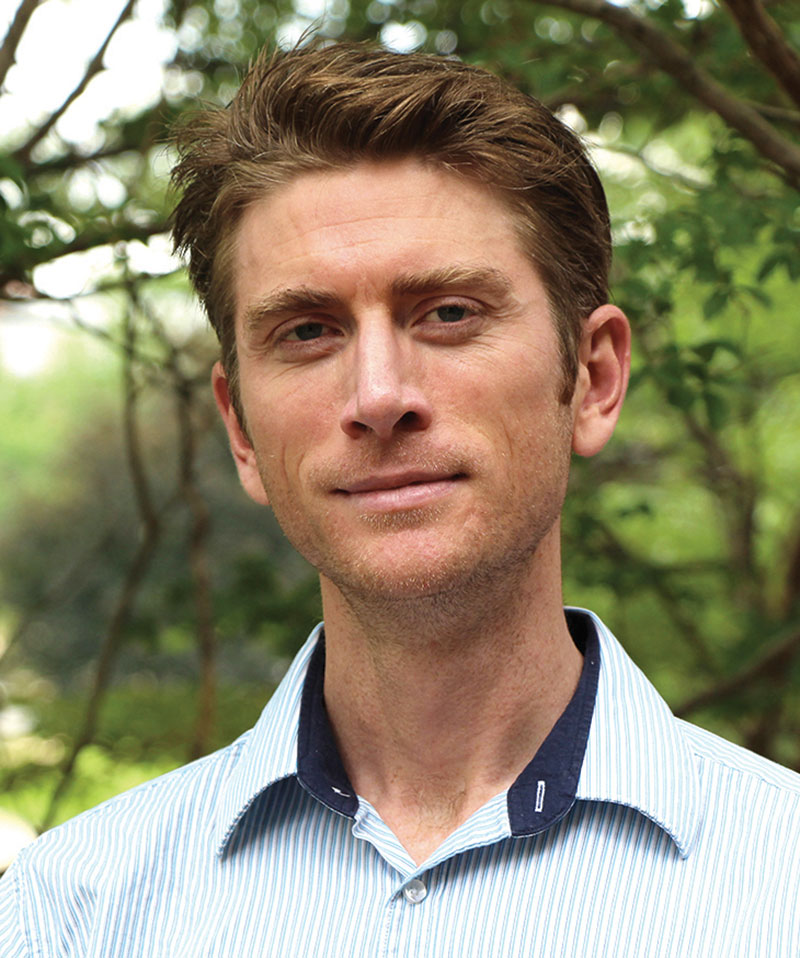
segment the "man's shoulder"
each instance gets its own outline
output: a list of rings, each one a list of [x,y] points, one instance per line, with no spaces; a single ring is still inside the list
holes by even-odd
[[[229,746],[118,795],[49,830],[21,851],[0,883],[0,951],[4,954],[46,953],[23,941],[51,942],[74,936],[74,954],[83,953],[84,936],[96,910],[102,912],[109,901],[146,902],[153,888],[169,886],[183,866],[191,873],[215,856],[219,800],[234,773],[250,733],[246,733]]]
[[[231,744],[215,752],[121,793],[47,831],[20,854],[20,863],[35,867],[48,867],[54,863],[69,861],[70,849],[82,850],[93,849],[92,861],[98,869],[108,865],[118,867],[121,856],[129,855],[146,844],[169,842],[181,833],[207,831],[213,827],[213,819],[218,797],[236,764],[250,733],[246,733]]]
[[[118,795],[48,831],[20,853],[11,871],[46,872],[56,869],[69,870],[69,861],[81,861],[89,873],[100,875],[109,867],[119,870],[127,867],[141,875],[161,861],[189,860],[199,849],[214,856],[220,849],[233,823],[259,792],[290,775],[296,767],[297,705],[307,659],[315,645],[319,628],[314,631],[263,710],[255,726],[226,747]]]
[[[676,716],[649,680],[634,663],[617,639],[596,615],[586,610],[572,610],[592,618],[601,641],[603,664],[601,685],[604,689],[606,724],[627,729],[626,741],[630,742],[632,737],[649,750],[670,740],[679,746],[670,752],[671,764],[677,772],[685,765],[687,753],[692,755],[700,773],[707,779],[725,777],[738,779],[754,788],[761,787],[785,792],[788,800],[800,801],[800,774],[749,750],[717,734]]]
[[[785,795],[786,802],[800,804],[800,773],[772,761],[710,731],[680,718],[674,718],[690,749],[707,775],[739,782],[741,786],[746,786],[754,790],[774,790]]]
[[[678,718],[603,623],[589,612],[601,639],[602,663],[594,720],[582,772],[580,797],[631,806],[662,827],[674,840],[684,856],[700,846],[723,855],[725,848],[736,847],[738,855],[751,855],[754,862],[767,854],[778,864],[787,842],[800,842],[800,775],[698,726]]]

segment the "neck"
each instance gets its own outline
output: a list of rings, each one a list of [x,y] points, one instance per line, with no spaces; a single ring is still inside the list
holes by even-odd
[[[328,579],[321,580],[326,624],[325,702],[348,775],[357,793],[370,801],[416,861],[421,861],[473,812],[511,784],[537,751],[574,692],[583,662],[568,633],[562,609],[557,529],[549,542],[542,542],[533,565],[498,582],[422,598],[402,599],[344,596]]]

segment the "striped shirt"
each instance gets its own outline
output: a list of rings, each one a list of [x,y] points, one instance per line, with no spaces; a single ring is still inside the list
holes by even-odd
[[[319,629],[312,633],[253,730],[217,753],[110,800],[43,836],[22,852],[0,884],[0,957],[5,958],[198,958],[271,956],[441,958],[556,956],[619,958],[788,958],[800,955],[800,776],[676,718],[602,623],[589,612],[572,612],[570,627],[584,651],[584,669],[575,696],[534,759],[511,788],[479,809],[419,867],[367,801],[354,795],[336,753],[321,697],[323,653]]]

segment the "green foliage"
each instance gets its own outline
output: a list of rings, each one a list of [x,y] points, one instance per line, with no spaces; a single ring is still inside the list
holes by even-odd
[[[54,825],[118,793],[185,763],[186,742],[191,736],[196,691],[190,682],[162,682],[141,676],[117,688],[109,696],[95,743],[81,752],[77,778],[59,807]],[[39,693],[28,703],[34,711],[36,722],[34,733],[3,755],[0,788],[3,807],[36,824],[44,819],[50,794],[58,781],[57,761],[71,745],[85,706],[82,695],[55,696]],[[227,744],[256,721],[272,689],[271,685],[240,682],[220,687],[220,708],[210,749]]]
[[[586,137],[607,186],[616,246],[612,293],[635,327],[634,362],[629,401],[613,445],[597,460],[576,462],[564,520],[566,598],[602,613],[673,704],[687,715],[788,764],[800,766],[800,512],[797,507],[799,374],[800,203],[791,171],[765,158],[763,142],[732,127],[610,18],[585,17],[576,3],[526,3],[519,0],[330,0],[316,22],[287,0],[169,0],[162,21],[177,40],[159,101],[100,117],[92,142],[74,143],[55,130],[30,150],[25,146],[36,127],[7,132],[0,150],[0,318],[47,299],[44,267],[57,261],[79,264],[82,250],[109,250],[107,268],[55,315],[78,331],[46,378],[0,378],[0,453],[7,482],[0,484],[0,640],[12,643],[2,663],[6,696],[34,707],[41,740],[58,742],[63,761],[77,738],[100,652],[121,609],[122,629],[112,644],[114,669],[91,746],[78,756],[77,774],[56,814],[58,819],[184,759],[190,742],[212,749],[251,723],[281,668],[321,613],[313,572],[292,552],[274,523],[239,491],[205,386],[215,347],[187,317],[189,297],[181,274],[135,266],[147,243],[165,233],[169,209],[167,129],[199,99],[225,104],[258,49],[310,29],[330,38],[385,39],[391,26],[410,24],[424,49],[487,66],[546,102]],[[723,4],[689,17],[681,0],[625,6],[715,80],[725,96],[752,106],[789,147],[797,148],[800,108],[754,55]],[[52,750],[8,767],[3,804],[41,821],[59,776]],[[215,629],[213,667],[203,651],[198,553],[206,562]],[[218,686],[216,719],[205,737],[197,731],[212,705],[198,693],[199,676],[214,673]],[[124,604],[126,586],[149,533],[156,543],[129,607]],[[790,43],[798,44],[797,10],[779,2],[769,8]],[[136,486],[125,409],[132,410],[147,496]],[[31,673],[48,678],[58,695],[26,697]],[[212,518],[204,539],[195,507],[199,498]],[[106,318],[86,332],[89,306]]]

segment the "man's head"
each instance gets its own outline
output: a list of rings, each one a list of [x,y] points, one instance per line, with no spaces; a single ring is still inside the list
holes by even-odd
[[[189,272],[220,340],[234,408],[244,425],[238,387],[232,265],[240,216],[251,204],[305,172],[345,169],[362,161],[417,158],[493,189],[510,208],[522,244],[541,277],[557,327],[564,374],[563,402],[571,397],[577,369],[577,347],[584,318],[607,299],[607,278],[611,253],[608,213],[602,187],[577,137],[542,105],[489,73],[454,60],[419,54],[395,54],[364,45],[341,44],[315,49],[303,48],[258,59],[229,107],[197,114],[184,128],[177,139],[181,156],[174,179],[184,192],[174,216],[175,246],[189,254]]]
[[[543,282],[519,240],[513,213],[497,193],[470,179],[417,159],[365,161],[344,169],[303,173],[250,205],[242,214],[232,261],[240,399],[247,418],[247,432],[232,407],[230,381],[218,364],[211,379],[243,487],[258,504],[269,504],[289,540],[323,574],[323,603],[343,595],[363,608],[391,600],[445,599],[448,609],[498,586],[500,605],[526,591],[524,583],[552,581],[557,564],[558,520],[566,489],[571,450],[588,456],[599,450],[612,431],[623,389],[627,326],[619,309],[605,303],[586,318],[578,348],[578,371],[572,402],[564,403],[559,339]]]

